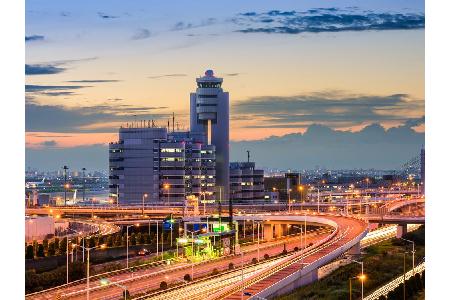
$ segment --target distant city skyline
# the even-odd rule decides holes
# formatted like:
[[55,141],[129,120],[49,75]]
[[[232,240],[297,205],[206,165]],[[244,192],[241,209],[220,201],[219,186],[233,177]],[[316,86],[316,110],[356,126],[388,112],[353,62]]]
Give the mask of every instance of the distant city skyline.
[[69,3],[54,1],[26,1],[26,165],[42,169],[55,169],[64,164],[101,170],[108,169],[107,143],[114,141],[119,125],[142,119],[152,119],[164,127],[173,111],[180,125],[188,129],[189,93],[195,90],[194,81],[206,69],[213,69],[218,76],[224,77],[224,89],[230,92],[230,119],[231,160],[245,160],[246,150],[251,150],[252,156],[259,167],[310,169],[317,165],[333,169],[345,167],[393,169],[419,152],[424,142],[424,1],[301,1],[234,2],[218,10],[218,4],[209,2],[160,2],[80,1]]

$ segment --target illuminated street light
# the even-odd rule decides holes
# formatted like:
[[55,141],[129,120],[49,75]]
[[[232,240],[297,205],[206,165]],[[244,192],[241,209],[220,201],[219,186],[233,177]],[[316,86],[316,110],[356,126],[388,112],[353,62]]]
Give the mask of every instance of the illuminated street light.
[[145,202],[145,198],[149,197],[148,196],[148,195],[146,192],[144,195],[143,193],[142,200],[142,215],[144,215]]
[[100,248],[102,249],[106,248],[106,244],[103,244],[89,248],[85,248],[84,246],[77,245],[87,251],[87,270],[86,275],[87,273],[87,278],[86,282],[87,282],[86,294],[87,298],[85,299],[89,300],[89,295],[90,289],[89,287],[90,283],[89,266],[90,250],[92,250],[96,248]]
[[170,185],[166,183],[166,184],[163,185],[163,187],[166,191],[167,195],[167,203],[170,204]]
[[106,278],[102,278],[101,280],[100,278],[100,285],[103,286],[114,285],[121,288],[124,292],[123,293],[124,299],[127,300],[128,298],[128,290],[126,286],[113,282]]

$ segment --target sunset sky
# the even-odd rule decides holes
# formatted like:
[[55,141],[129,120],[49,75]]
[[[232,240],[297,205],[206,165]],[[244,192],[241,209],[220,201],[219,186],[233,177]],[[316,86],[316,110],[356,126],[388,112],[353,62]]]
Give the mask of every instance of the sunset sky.
[[[231,1],[226,3],[214,1],[50,1],[26,0],[26,84],[25,89],[27,166],[51,169],[65,163],[55,160],[55,154],[76,149],[104,152],[104,161],[98,168],[107,164],[106,144],[115,140],[118,127],[135,119],[156,120],[158,125],[166,125],[173,111],[181,128],[188,128],[189,93],[195,90],[195,78],[201,76],[206,69],[214,69],[216,76],[224,78],[223,88],[230,93],[231,128],[230,132],[233,143],[265,140],[273,136],[283,137],[288,134],[305,133],[311,125],[322,125],[336,131],[359,132],[375,122],[386,129],[399,127],[412,129],[420,134],[424,131],[424,1],[316,1]],[[94,163],[92,157],[86,157],[79,165]],[[416,144],[423,144],[423,135],[419,135]]]

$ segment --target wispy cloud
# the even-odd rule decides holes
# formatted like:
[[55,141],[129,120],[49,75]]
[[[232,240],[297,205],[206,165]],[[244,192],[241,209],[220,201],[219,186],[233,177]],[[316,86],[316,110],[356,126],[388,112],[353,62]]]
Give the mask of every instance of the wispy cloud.
[[150,37],[151,37],[151,33],[148,29],[142,28],[140,29],[138,29],[131,38],[133,40],[139,40],[146,39]]
[[258,124],[247,125],[248,128],[304,128],[313,123],[326,124],[335,127],[347,127],[365,124],[369,122],[406,122],[413,116],[420,116],[424,114],[424,101],[410,98],[407,94],[396,94],[384,96],[372,95],[353,95],[338,91],[330,92],[331,91],[286,97],[271,96],[254,98],[244,101],[237,101],[232,108],[234,114],[238,115],[252,116],[253,119],[258,119]]
[[[156,120],[169,117],[169,114],[157,112],[168,107],[158,106],[137,106],[115,103],[111,104],[105,103],[99,105],[69,108],[61,105],[42,105],[32,102],[26,102],[26,131],[33,132],[117,132],[117,125],[109,125],[115,122],[125,122],[132,121],[135,116],[141,119],[149,120],[151,119]],[[107,124],[102,127],[96,124]]]
[[180,21],[174,24],[174,25],[172,28],[173,31],[187,30],[188,29],[196,28],[213,25],[217,23],[219,21],[215,18],[206,18],[208,19],[200,20],[202,21],[196,23]]
[[120,17],[112,15],[111,15],[101,12],[99,12],[97,13],[100,18],[105,19],[115,19]]
[[65,82],[78,83],[106,83],[119,82],[122,80],[108,80],[98,79],[95,79],[91,80],[73,80],[67,81]]
[[28,75],[40,75],[57,74],[65,71],[67,69],[63,67],[59,67],[55,65],[47,64],[26,64],[25,67],[25,74]]
[[147,78],[154,79],[155,79],[167,77],[183,77],[187,76],[187,74],[183,74],[179,73],[181,74],[166,74],[160,75],[150,76]]
[[37,92],[43,92],[52,91],[71,90],[75,90],[83,88],[92,87],[90,86],[83,86],[63,85],[25,85],[25,92],[32,92],[30,93]]
[[25,42],[41,41],[44,40],[44,36],[40,35],[32,35],[30,36],[25,36]]
[[268,33],[289,34],[331,32],[374,30],[398,30],[417,29],[424,28],[425,24],[425,14],[413,13],[370,12],[366,11],[361,11],[355,8],[342,9],[336,8],[317,8],[304,11],[284,11],[274,10],[262,13],[252,12],[243,13],[231,20],[242,27],[238,32],[247,33]]

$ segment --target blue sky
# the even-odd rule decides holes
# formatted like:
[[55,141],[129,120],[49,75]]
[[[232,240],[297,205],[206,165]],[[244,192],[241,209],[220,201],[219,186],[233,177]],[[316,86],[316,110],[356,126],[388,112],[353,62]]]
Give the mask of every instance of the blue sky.
[[[77,167],[107,168],[106,144],[115,139],[118,126],[133,119],[133,114],[142,119],[154,119],[162,126],[173,111],[182,126],[188,127],[188,96],[195,88],[195,78],[211,67],[224,81],[224,89],[231,93],[231,121],[232,159],[239,159],[249,143],[268,146],[275,136],[283,140],[293,135],[303,136],[311,126],[321,125],[340,136],[339,131],[359,136],[368,125],[379,124],[384,131],[384,138],[389,141],[389,128],[405,128],[404,135],[414,139],[413,145],[397,145],[388,142],[379,144],[397,150],[395,158],[380,164],[380,157],[356,161],[355,166],[389,168],[397,160],[407,159],[419,150],[424,141],[424,1],[233,1],[224,3],[209,1],[30,1],[26,2],[26,166],[53,169],[63,164],[67,153],[90,153],[71,162]],[[349,163],[344,156],[336,162],[331,151],[323,163],[312,155],[306,155],[297,162],[299,168],[323,165],[335,168],[343,167]],[[256,155],[257,163],[276,168],[278,163],[268,155]],[[317,147],[329,147],[331,141],[317,136]],[[310,151],[308,145],[291,143],[288,148],[295,144],[298,150]],[[333,143],[337,154],[344,145]],[[360,157],[356,146],[354,150],[353,157]],[[364,145],[364,138],[356,141]]]

